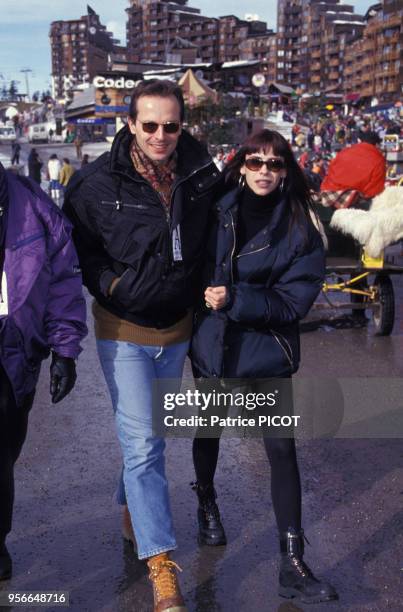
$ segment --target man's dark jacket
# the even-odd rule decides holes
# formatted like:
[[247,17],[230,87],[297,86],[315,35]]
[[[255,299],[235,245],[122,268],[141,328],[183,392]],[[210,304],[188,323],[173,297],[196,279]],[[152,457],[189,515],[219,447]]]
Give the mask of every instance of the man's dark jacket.
[[[159,328],[169,327],[185,316],[186,312],[195,302],[200,270],[202,266],[210,208],[217,197],[221,183],[220,174],[204,147],[185,131],[179,138],[177,149],[178,156],[177,177],[174,182],[169,214],[159,195],[135,169],[130,156],[131,133],[126,126],[115,137],[110,153],[105,153],[74,176],[69,184],[63,209],[74,225],[74,238],[82,269],[84,283],[100,305],[117,316],[141,325]],[[172,234],[179,230],[181,241],[182,261],[174,259]],[[115,277],[120,277],[110,298],[107,291]]]

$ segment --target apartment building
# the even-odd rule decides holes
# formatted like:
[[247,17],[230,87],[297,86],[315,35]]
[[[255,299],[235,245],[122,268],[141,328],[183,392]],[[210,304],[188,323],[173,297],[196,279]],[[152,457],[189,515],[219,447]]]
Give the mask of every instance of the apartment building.
[[196,46],[198,51],[194,62],[213,63],[228,61],[237,61],[241,59],[240,44],[250,36],[261,35],[267,33],[267,23],[254,19],[240,19],[234,15],[228,15],[217,18],[202,16],[199,9],[187,6],[187,0],[131,0],[131,6],[126,10],[128,18],[127,25],[127,35],[128,53],[132,61],[140,61],[149,60],[153,62],[164,61],[173,61],[172,54],[172,47],[175,41],[177,51],[177,39],[185,40]]
[[346,63],[344,85],[344,91],[347,97],[351,99],[361,97],[370,100],[376,98],[381,104],[401,99],[403,92],[403,0],[386,1],[378,3],[369,8],[365,17],[366,23],[362,38],[354,42],[346,51]]
[[363,17],[354,13],[354,6],[342,4],[334,0],[278,0],[276,81],[290,85],[302,92],[333,91],[342,87],[344,64],[344,53],[347,46],[361,35],[365,25]]
[[240,47],[248,38],[268,34],[267,23],[256,19],[240,19],[233,15],[219,17],[219,44],[218,61],[222,62],[229,61],[238,61],[242,59]]
[[202,16],[199,9],[187,6],[187,0],[178,0],[174,2],[167,0],[131,0],[131,6],[126,9],[127,15],[127,49],[131,61],[139,61],[148,60],[152,62],[170,61],[171,47],[175,43],[177,47],[177,39],[187,40],[198,47],[198,61],[212,61],[217,55],[218,20]]
[[372,95],[382,102],[388,102],[402,98],[403,90],[403,0],[384,0],[382,10],[378,12],[374,18],[369,21],[367,27],[368,37],[373,39],[373,66]]
[[276,63],[277,55],[276,34],[269,30],[266,34],[251,36],[240,43],[240,59],[249,60],[260,60],[260,70],[265,74],[267,83],[276,80]]
[[87,6],[87,14],[75,20],[55,21],[51,23],[50,32],[52,75],[52,96],[57,99],[64,99],[69,96],[72,89],[83,83],[88,83],[97,73],[107,70],[108,56],[114,49],[116,41],[113,36],[100,21],[99,17],[91,7]]

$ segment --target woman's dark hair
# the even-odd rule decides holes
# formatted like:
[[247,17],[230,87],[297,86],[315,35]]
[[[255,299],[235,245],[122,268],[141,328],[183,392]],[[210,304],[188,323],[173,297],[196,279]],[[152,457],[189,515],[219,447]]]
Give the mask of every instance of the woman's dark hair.
[[132,95],[129,110],[129,115],[132,120],[135,121],[137,116],[137,102],[140,97],[147,96],[152,96],[167,97],[174,96],[178,101],[180,109],[180,120],[184,121],[185,107],[184,100],[181,88],[175,83],[166,79],[150,79],[152,80],[142,81],[136,86]]
[[310,210],[313,210],[313,205],[308,184],[304,174],[297,162],[295,158],[290,145],[284,137],[278,132],[267,129],[264,129],[248,137],[234,157],[228,164],[225,170],[226,181],[235,185],[239,182],[240,174],[240,170],[244,163],[246,155],[263,151],[267,154],[270,148],[274,155],[282,157],[286,165],[287,176],[284,181],[284,194],[287,200],[291,210],[290,228],[295,223],[299,225],[303,228],[306,228],[306,220],[309,216]]

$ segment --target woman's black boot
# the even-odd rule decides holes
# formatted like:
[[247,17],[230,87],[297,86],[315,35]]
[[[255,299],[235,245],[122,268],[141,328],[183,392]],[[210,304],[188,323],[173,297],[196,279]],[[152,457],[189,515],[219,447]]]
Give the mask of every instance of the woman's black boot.
[[302,529],[298,531],[290,527],[287,532],[280,534],[281,564],[279,578],[279,595],[288,598],[297,598],[304,603],[316,603],[334,600],[338,599],[338,595],[333,586],[324,581],[317,579],[303,560],[304,548],[304,533]]
[[199,544],[203,544],[211,546],[226,545],[226,535],[221,521],[220,514],[216,501],[217,496],[213,484],[202,486],[196,482],[191,484],[192,488],[196,491],[199,501],[198,514],[199,534],[198,538]]

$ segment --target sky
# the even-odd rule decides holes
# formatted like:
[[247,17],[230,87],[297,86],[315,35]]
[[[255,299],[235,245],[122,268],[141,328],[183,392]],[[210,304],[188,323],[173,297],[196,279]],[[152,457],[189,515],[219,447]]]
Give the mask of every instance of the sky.
[[[0,0],[0,87],[12,79],[19,81],[18,88],[20,92],[26,92],[25,74],[20,70],[28,68],[33,71],[28,73],[30,95],[36,90],[50,89],[50,74],[51,68],[50,59],[49,26],[51,21],[78,18],[86,13],[87,0]],[[255,14],[268,23],[268,27],[276,30],[276,14],[277,0],[222,0],[218,3],[214,0],[189,0],[188,5],[200,9],[203,15],[214,17],[230,14],[243,18],[247,14]],[[101,22],[108,27],[121,42],[125,45],[125,32],[126,16],[125,9],[129,4],[129,0],[89,0],[89,4],[100,16]],[[374,4],[374,0],[346,0],[346,3],[354,6],[357,13],[364,14],[370,5]]]

